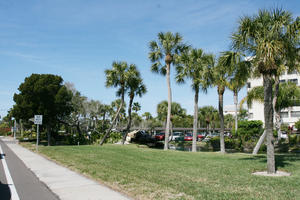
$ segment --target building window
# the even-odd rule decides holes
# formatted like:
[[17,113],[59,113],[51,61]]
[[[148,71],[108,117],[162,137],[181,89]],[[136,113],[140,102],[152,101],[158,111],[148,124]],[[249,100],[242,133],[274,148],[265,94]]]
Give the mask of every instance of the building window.
[[285,83],[287,81],[283,79],[284,80],[280,80],[280,83]]
[[250,118],[248,119],[253,119],[253,113],[249,113],[248,117]]
[[251,83],[249,81],[247,84],[247,88],[251,88]]
[[300,111],[291,111],[291,117],[300,117]]
[[298,79],[289,79],[288,82],[292,82],[296,84],[297,86],[298,84]]
[[288,112],[280,112],[280,117],[283,118],[288,118]]

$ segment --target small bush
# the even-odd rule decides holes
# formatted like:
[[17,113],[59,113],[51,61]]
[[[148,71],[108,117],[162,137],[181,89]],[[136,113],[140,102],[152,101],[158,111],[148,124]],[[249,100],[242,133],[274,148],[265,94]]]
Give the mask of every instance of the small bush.
[[[225,144],[225,149],[230,149],[239,150],[237,151],[241,150],[241,141],[238,139],[229,138],[225,138],[224,140]],[[220,150],[220,138],[219,136],[217,137],[211,138],[208,143],[209,143],[209,144],[212,148],[215,152],[216,151]]]
[[260,136],[263,132],[263,127],[262,129],[263,124],[262,121],[258,120],[253,120],[251,121],[239,121],[238,126],[237,133],[238,137],[239,137],[244,141],[252,140],[256,138],[259,138]]
[[108,138],[106,139],[106,143],[115,143],[121,140],[122,138],[122,134],[119,132],[111,132]]
[[300,145],[300,135],[288,135],[289,141],[289,145],[291,146]]
[[300,130],[300,118],[295,124],[295,128],[298,130]]

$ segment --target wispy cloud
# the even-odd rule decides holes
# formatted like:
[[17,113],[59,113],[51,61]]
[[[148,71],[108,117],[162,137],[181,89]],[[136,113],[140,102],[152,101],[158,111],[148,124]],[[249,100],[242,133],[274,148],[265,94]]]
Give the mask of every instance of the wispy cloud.
[[14,57],[20,58],[25,60],[28,61],[36,62],[40,62],[44,59],[43,58],[38,56],[27,54],[22,53],[20,52],[4,51],[0,51],[0,54],[3,55]]

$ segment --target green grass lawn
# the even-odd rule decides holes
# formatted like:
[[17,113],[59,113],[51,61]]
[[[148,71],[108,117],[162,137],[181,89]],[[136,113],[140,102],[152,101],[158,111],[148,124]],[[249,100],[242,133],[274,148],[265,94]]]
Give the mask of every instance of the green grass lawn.
[[[135,199],[243,199],[278,199],[282,200],[293,199],[300,199],[300,155],[294,154],[276,155],[277,165],[278,169],[292,173],[291,177],[263,177],[251,175],[253,171],[262,171],[266,169],[266,159],[265,155],[254,156],[245,154],[230,154],[222,155],[218,153],[210,152],[200,152],[196,153],[175,151],[167,151],[144,148],[139,148],[135,145],[128,145],[124,146],[116,145],[105,145],[101,147],[97,146],[57,146],[47,147],[43,146],[39,147],[39,152],[63,165],[81,173],[124,193]],[[28,143],[23,145],[33,149]]]

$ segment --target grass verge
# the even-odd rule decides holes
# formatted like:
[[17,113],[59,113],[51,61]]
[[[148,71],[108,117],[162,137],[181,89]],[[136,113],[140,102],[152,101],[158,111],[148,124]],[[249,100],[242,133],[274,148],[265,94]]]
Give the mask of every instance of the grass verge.
[[[248,199],[300,199],[300,154],[284,154],[276,155],[276,161],[278,169],[292,173],[291,177],[262,177],[251,175],[252,172],[265,170],[266,164],[266,159],[265,155],[254,156],[246,154],[230,154],[222,155],[218,153],[210,152],[190,153],[192,152],[168,151],[158,150],[146,148],[139,148],[135,145],[128,145],[124,146],[116,145],[105,145],[101,147],[97,146],[53,146],[49,147],[43,146],[39,146],[39,153],[44,155],[67,167],[79,172],[126,194],[136,199]],[[22,145],[34,151],[34,145],[27,143],[23,143]]]

